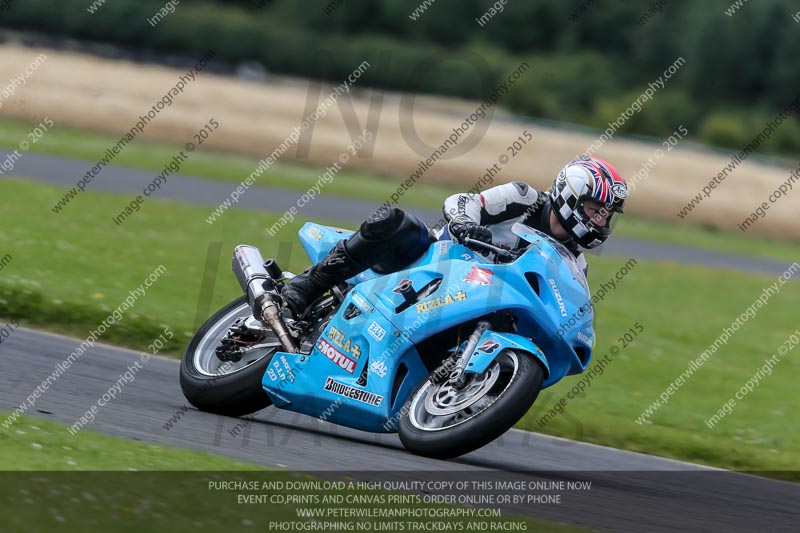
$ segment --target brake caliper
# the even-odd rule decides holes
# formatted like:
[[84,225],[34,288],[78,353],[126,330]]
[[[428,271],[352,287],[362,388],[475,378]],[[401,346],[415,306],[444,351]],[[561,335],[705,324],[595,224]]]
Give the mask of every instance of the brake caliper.
[[240,317],[235,320],[230,327],[226,335],[222,338],[215,351],[216,357],[222,361],[239,362],[250,346],[257,344],[263,340],[264,336],[263,332],[253,330],[246,325],[247,317]]

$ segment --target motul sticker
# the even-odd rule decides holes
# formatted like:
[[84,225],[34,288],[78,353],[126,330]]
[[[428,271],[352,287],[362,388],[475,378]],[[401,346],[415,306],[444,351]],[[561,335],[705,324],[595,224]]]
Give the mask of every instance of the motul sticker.
[[324,338],[320,338],[318,342],[317,349],[325,355],[330,360],[352,375],[353,374],[356,366],[356,361],[348,357],[343,353],[338,350],[329,342]]

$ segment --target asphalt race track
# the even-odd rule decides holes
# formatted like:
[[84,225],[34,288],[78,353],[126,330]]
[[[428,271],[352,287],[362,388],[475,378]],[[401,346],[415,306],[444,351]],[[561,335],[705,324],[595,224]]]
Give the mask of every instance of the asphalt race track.
[[[592,253],[639,259],[650,259],[777,275],[782,274],[790,264],[786,262],[703,250],[695,248],[628,238],[614,237],[603,247]],[[28,152],[15,163],[14,174],[69,189],[94,165],[86,161],[44,155]],[[209,214],[235,190],[237,184],[176,174],[169,177],[168,182],[153,195],[157,199],[166,199],[209,206]],[[322,194],[298,211],[300,218],[343,221],[351,223],[355,229],[376,208],[379,203]],[[152,180],[156,173],[112,165],[92,180],[86,190],[120,193],[139,194]],[[241,208],[282,213],[302,195],[302,191],[262,187],[258,183],[243,194],[236,205]],[[406,208],[433,226],[443,217],[441,212],[410,207]],[[0,161],[12,152],[0,149]],[[65,210],[73,208],[68,205]]]
[[[363,479],[436,480],[457,476],[473,479],[558,480],[592,482],[591,491],[565,493],[562,505],[506,505],[503,513],[536,516],[605,531],[637,532],[710,531],[755,531],[769,523],[769,531],[796,531],[800,486],[745,474],[731,473],[666,459],[514,430],[486,447],[455,460],[441,461],[414,456],[404,450],[396,435],[374,435],[327,424],[313,418],[268,408],[254,415],[238,433],[233,429],[243,421],[187,409],[178,384],[178,361],[153,357],[113,401],[100,410],[90,429],[131,439],[208,451],[267,465],[314,472],[333,479],[346,474]],[[137,352],[99,344],[90,349],[41,396],[27,414],[71,425],[94,404],[139,356]],[[13,411],[81,341],[19,327],[0,347],[0,411]],[[168,429],[164,429],[169,419],[179,412],[183,415]],[[65,427],[65,439],[71,438]]]

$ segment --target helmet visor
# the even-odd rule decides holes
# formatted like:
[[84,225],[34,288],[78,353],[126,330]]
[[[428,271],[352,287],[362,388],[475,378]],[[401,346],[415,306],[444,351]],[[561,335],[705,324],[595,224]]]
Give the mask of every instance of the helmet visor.
[[604,204],[588,197],[582,197],[577,204],[577,209],[582,217],[585,224],[597,228],[609,228],[611,219],[615,211],[613,204]]

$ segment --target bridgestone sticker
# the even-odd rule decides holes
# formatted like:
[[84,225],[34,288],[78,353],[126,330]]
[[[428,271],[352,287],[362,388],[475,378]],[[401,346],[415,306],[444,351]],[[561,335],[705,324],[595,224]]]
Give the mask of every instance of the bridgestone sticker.
[[333,378],[328,377],[324,386],[324,390],[364,403],[375,406],[379,406],[384,396],[382,396],[359,389],[337,382]]

